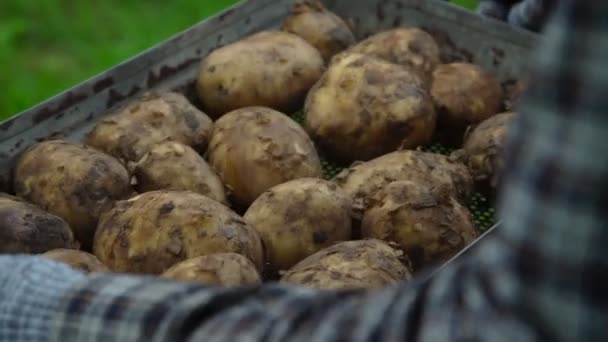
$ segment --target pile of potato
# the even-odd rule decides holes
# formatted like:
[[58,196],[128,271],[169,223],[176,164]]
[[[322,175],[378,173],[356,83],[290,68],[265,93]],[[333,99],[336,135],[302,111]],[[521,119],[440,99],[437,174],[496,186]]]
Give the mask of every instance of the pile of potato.
[[[442,64],[439,47],[431,35],[418,28],[399,28],[382,32],[358,42],[348,24],[315,0],[297,2],[279,31],[264,31],[217,49],[202,60],[196,87],[201,106],[196,108],[185,96],[172,92],[149,92],[114,110],[96,124],[83,143],[58,139],[41,142],[29,147],[17,161],[14,171],[15,196],[0,193],[0,253],[31,253],[65,263],[85,272],[117,272],[151,274],[180,281],[195,281],[222,286],[255,286],[266,280],[326,289],[381,288],[409,280],[412,275],[444,263],[479,236],[464,202],[482,183],[497,187],[502,171],[502,151],[510,123],[517,114],[505,112],[505,95],[501,83],[482,67],[465,62]],[[450,156],[420,151],[422,146],[448,137],[459,149]],[[323,179],[322,157],[347,166],[333,179]],[[288,116],[303,108],[305,118],[303,127]]]

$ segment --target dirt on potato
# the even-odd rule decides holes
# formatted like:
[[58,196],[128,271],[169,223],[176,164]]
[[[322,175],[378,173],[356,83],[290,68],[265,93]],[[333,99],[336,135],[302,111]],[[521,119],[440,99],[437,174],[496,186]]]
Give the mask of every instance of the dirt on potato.
[[256,231],[238,215],[222,204],[205,196],[189,191],[162,190],[145,193],[124,201],[117,202],[113,209],[105,213],[100,220],[94,243],[94,254],[113,271],[152,274],[160,274],[173,265],[184,260],[209,254],[233,252],[247,256],[261,271],[263,263],[262,243]]
[[121,160],[126,163],[139,161],[155,145],[167,141],[179,142],[192,147],[198,152],[202,154],[206,151],[212,130],[213,124],[209,117],[191,104],[183,95],[172,92],[149,92],[116,109],[99,121],[85,139],[85,143],[101,150]]
[[477,238],[477,232],[473,224],[470,212],[448,193],[444,192],[439,189],[408,181],[397,181],[387,185],[375,195],[369,209],[365,212],[361,226],[362,236],[368,238],[374,238],[393,243],[409,257],[415,271],[419,271],[436,266],[448,260]]
[[424,85],[422,79],[415,74],[397,65],[372,57],[360,54],[342,53],[334,58],[328,70],[317,84],[311,90],[306,100],[304,111],[306,117],[305,127],[315,142],[334,159],[344,163],[369,160],[401,148],[410,149],[429,143],[434,133],[437,118],[432,100]]
[[349,289],[364,289],[373,290],[395,285],[411,279],[411,270],[409,266],[409,260],[403,254],[386,243],[379,240],[370,239],[342,242],[322,250],[304,259],[283,275],[281,282],[286,283],[326,290]]
[[130,185],[130,176],[125,166],[113,157],[88,146],[64,140],[49,140],[31,146],[22,154],[17,163],[15,170],[14,186],[17,195],[39,206],[44,210],[65,220],[73,231],[76,238],[81,244],[82,248],[86,250],[90,249],[98,220],[101,214],[111,208],[115,201],[127,198],[134,193]]

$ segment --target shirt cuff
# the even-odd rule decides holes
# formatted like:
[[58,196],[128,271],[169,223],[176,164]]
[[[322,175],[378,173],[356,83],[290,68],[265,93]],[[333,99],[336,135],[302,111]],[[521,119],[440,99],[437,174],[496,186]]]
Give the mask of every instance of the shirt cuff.
[[65,265],[41,258],[22,255],[20,256],[0,256],[0,306],[0,341],[10,341],[14,342],[27,341],[46,341],[51,331],[51,323],[58,311],[64,296],[72,288],[86,279],[85,275]]

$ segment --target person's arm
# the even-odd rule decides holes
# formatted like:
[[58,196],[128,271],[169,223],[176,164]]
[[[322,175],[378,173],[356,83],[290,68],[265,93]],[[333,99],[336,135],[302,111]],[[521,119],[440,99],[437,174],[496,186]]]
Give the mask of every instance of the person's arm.
[[[221,289],[175,283],[151,278],[110,275],[96,275],[86,280],[64,277],[70,288],[62,290],[60,309],[25,310],[26,305],[44,309],[46,301],[55,302],[56,296],[45,295],[26,301],[23,295],[13,300],[20,308],[0,302],[0,336],[10,326],[25,327],[16,323],[32,318],[51,331],[52,341],[334,341],[547,341],[608,341],[608,301],[608,258],[604,251],[608,241],[608,212],[604,193],[608,187],[608,119],[604,112],[608,107],[607,35],[608,2],[588,0],[564,1],[557,23],[549,30],[545,46],[510,141],[501,210],[503,225],[468,257],[444,269],[428,281],[418,281],[377,292],[320,292],[276,285],[247,289]],[[15,342],[39,339],[10,339]]]

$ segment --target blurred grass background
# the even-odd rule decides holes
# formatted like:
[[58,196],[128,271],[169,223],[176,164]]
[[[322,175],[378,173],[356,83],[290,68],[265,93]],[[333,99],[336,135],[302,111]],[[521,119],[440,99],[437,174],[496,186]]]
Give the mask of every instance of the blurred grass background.
[[[0,0],[0,83],[2,87],[0,94],[0,121],[26,109],[70,87],[163,40],[238,1],[234,0],[174,0],[170,2],[159,0],[107,0],[99,1],[61,0]],[[477,0],[453,0],[462,5],[473,9]]]

